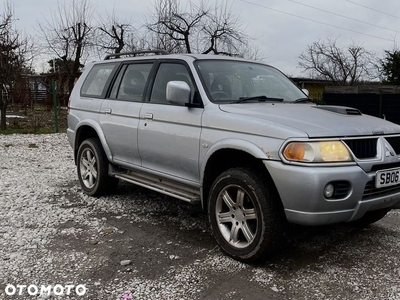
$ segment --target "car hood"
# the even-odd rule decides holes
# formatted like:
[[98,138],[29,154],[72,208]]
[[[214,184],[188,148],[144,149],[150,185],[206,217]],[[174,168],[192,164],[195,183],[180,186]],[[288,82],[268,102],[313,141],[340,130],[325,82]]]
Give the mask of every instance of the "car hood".
[[362,114],[357,110],[352,108],[335,106],[325,106],[313,105],[302,103],[242,103],[238,104],[224,104],[219,106],[221,110],[228,113],[268,120],[268,121],[283,125],[305,132],[310,138],[323,137],[361,136],[364,135],[376,135],[400,133],[400,126],[382,119]]

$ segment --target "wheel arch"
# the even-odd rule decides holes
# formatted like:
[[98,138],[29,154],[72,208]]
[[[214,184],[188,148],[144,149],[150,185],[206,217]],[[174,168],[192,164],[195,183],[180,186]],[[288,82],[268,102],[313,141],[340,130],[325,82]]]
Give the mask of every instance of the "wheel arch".
[[223,172],[231,168],[240,167],[244,167],[249,168],[254,171],[257,175],[262,177],[262,180],[266,180],[272,184],[272,188],[277,194],[279,196],[278,192],[272,178],[264,164],[262,159],[268,159],[263,151],[254,145],[247,142],[241,142],[243,143],[238,143],[234,146],[224,146],[220,145],[209,150],[209,154],[204,161],[206,161],[202,168],[202,176],[201,180],[202,184],[202,205],[203,209],[207,208],[210,189],[215,179]]
[[102,145],[104,151],[109,161],[111,161],[112,156],[111,152],[104,135],[99,125],[95,122],[91,120],[87,120],[78,124],[76,132],[74,147],[74,159],[76,163],[78,150],[80,146],[83,141],[89,138],[98,138]]

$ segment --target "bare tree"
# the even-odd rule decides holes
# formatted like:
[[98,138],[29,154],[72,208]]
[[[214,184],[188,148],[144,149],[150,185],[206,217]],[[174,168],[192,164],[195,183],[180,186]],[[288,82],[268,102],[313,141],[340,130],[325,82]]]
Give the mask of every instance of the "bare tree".
[[[127,48],[132,48],[131,44],[136,44],[135,29],[131,21],[122,21],[115,15],[115,11],[113,11],[112,14],[108,15],[106,21],[100,18],[99,25],[97,29],[96,40],[96,45],[101,52],[105,51],[108,53],[120,53]],[[133,48],[128,50],[134,50]]]
[[147,24],[147,28],[152,32],[156,34],[158,46],[172,52],[181,52],[192,53],[191,42],[191,36],[195,37],[196,33],[201,32],[201,20],[207,16],[208,12],[204,6],[203,1],[198,8],[190,1],[183,10],[178,0],[157,0],[155,6],[155,13],[152,17],[153,21]]
[[27,38],[22,37],[19,31],[15,29],[14,22],[15,24],[14,12],[10,1],[5,3],[3,12],[0,16],[0,102],[1,120],[0,129],[5,130],[7,126],[6,121],[6,110],[10,100],[8,96],[17,95],[18,87],[26,86],[26,75],[32,72],[29,65],[32,59],[32,55],[30,53],[33,47]]
[[[233,14],[232,10],[227,1],[212,6],[203,1],[197,6],[192,2],[188,2],[184,8],[178,0],[157,0],[155,6],[155,13],[150,17],[150,21],[146,26],[149,31],[153,33],[153,41],[156,47],[161,48],[174,53],[187,53],[220,54],[234,56],[246,56],[250,53],[248,50],[251,38],[245,34],[239,17]],[[259,52],[254,50],[253,54]]]
[[[93,30],[92,23],[93,8],[88,0],[68,0],[70,1],[58,2],[58,10],[52,14],[51,20],[46,19],[44,23],[39,23],[39,27],[48,48],[54,54],[65,62],[65,67],[68,73],[68,91],[71,92],[74,84],[75,77],[79,75],[80,68],[83,62],[85,55],[87,55],[88,47],[93,46]],[[73,61],[72,65],[68,62]]]
[[231,7],[229,7],[227,2],[223,2],[220,6],[216,5],[205,21],[203,27],[201,40],[203,41],[203,45],[199,45],[203,47],[202,53],[206,54],[210,53],[227,55],[232,56],[243,56],[243,46],[247,46],[250,37],[243,32],[241,22],[239,17],[233,14]]
[[376,58],[373,53],[368,51],[360,45],[353,44],[345,48],[341,48],[337,45],[336,40],[328,39],[325,41],[321,41],[315,42],[308,46],[306,51],[299,56],[299,66],[312,75],[322,79],[329,80],[338,85],[353,85],[362,80],[369,80],[377,78],[376,71]]

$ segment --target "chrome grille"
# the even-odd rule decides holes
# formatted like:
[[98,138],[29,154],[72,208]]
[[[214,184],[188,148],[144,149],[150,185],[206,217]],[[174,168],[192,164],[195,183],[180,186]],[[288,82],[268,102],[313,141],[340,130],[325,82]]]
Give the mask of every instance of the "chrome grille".
[[365,159],[372,158],[376,157],[377,153],[377,138],[373,138],[375,139],[364,139],[344,140],[344,141],[348,146],[356,157],[359,159]]

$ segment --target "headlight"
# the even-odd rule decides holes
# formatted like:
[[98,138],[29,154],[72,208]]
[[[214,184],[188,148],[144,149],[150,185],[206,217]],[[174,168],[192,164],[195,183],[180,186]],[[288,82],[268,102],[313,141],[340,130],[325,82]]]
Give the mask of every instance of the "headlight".
[[306,162],[314,163],[325,162],[349,162],[353,160],[348,150],[342,142],[338,141],[322,141],[320,142],[293,142],[288,144],[285,148],[283,152],[284,157],[289,161]]

